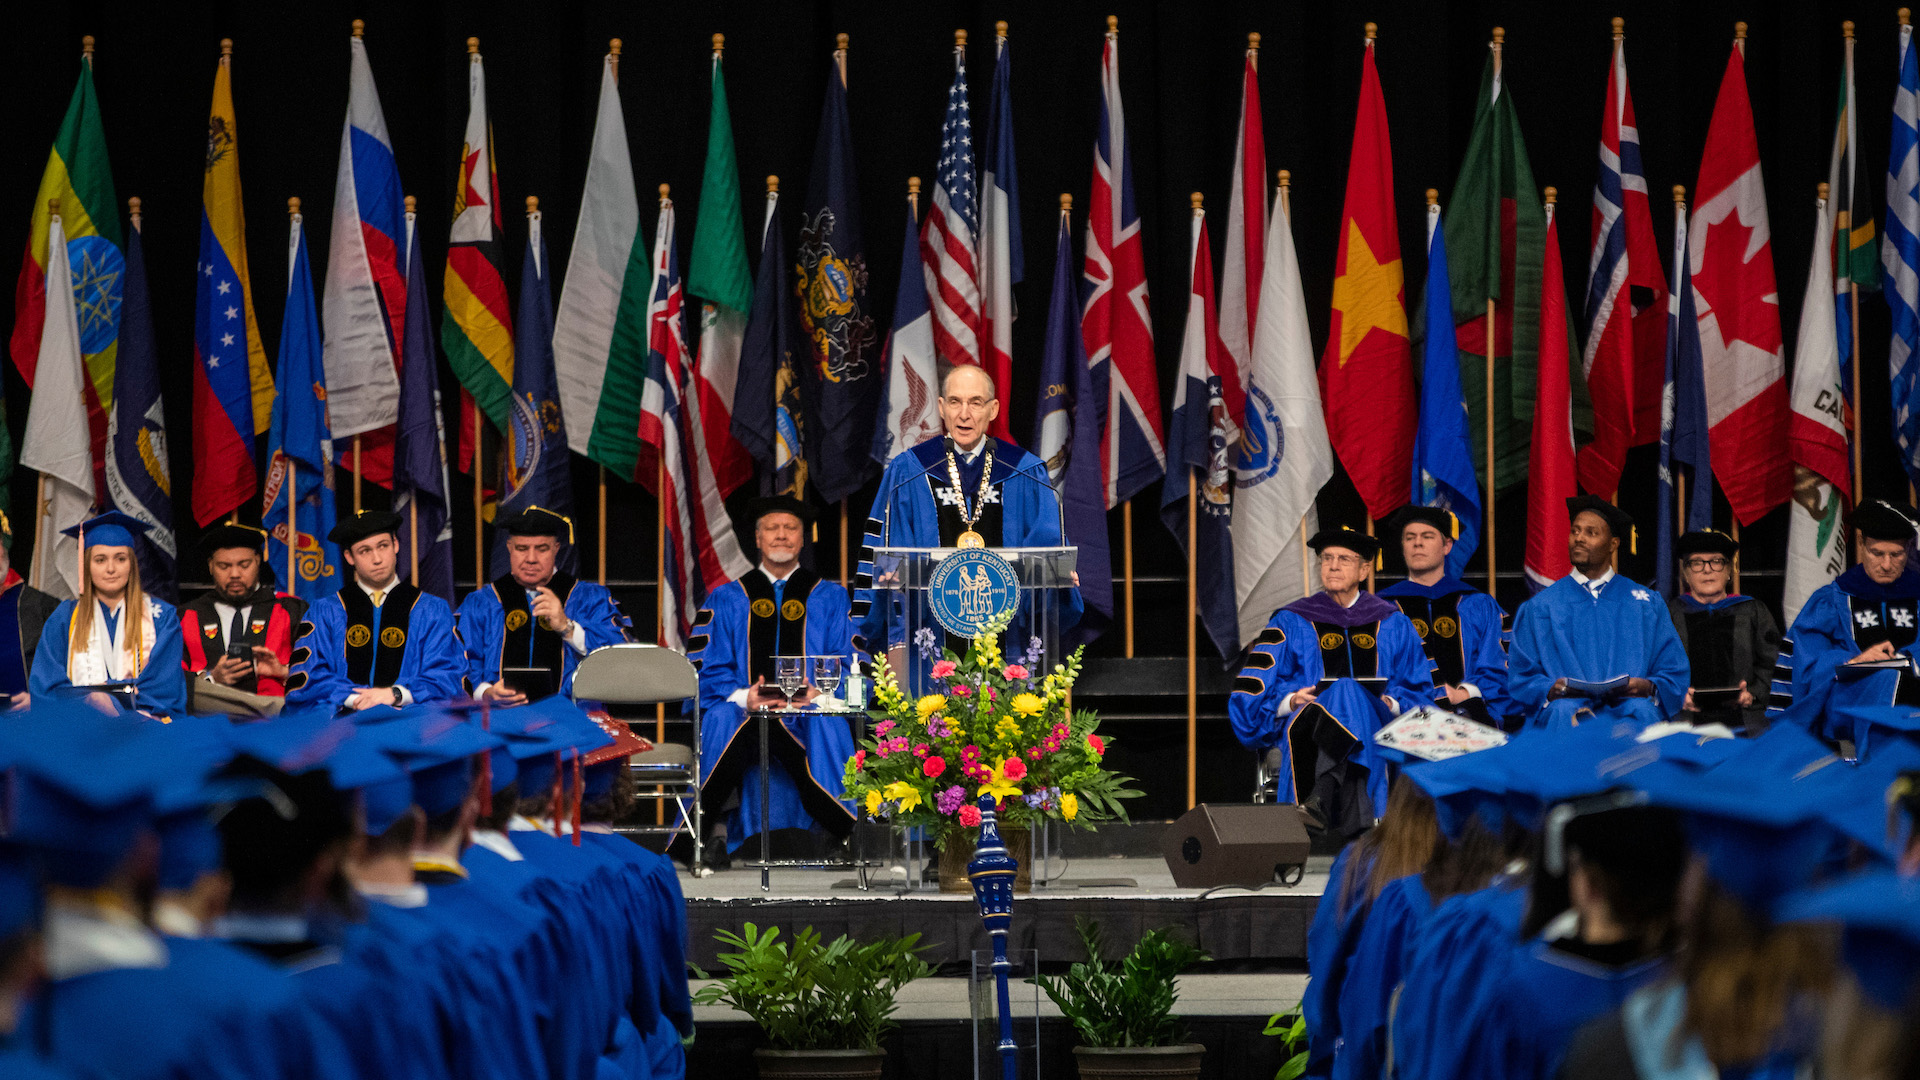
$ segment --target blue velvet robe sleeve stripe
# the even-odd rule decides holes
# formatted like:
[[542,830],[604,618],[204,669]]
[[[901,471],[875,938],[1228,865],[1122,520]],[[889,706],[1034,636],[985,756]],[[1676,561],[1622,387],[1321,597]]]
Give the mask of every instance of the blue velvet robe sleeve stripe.
[[296,637],[294,654],[296,661],[290,668],[288,703],[296,707],[325,703],[337,706],[343,703],[351,688],[345,669],[345,639],[346,613],[337,595],[327,595],[311,605],[305,615],[305,624],[310,628],[307,633]]
[[1516,709],[1507,693],[1508,663],[1506,643],[1510,635],[1506,613],[1494,598],[1484,593],[1475,593],[1462,599],[1459,605],[1461,628],[1466,656],[1466,679],[1478,688],[1489,712],[1495,719],[1509,715]]
[[1277,745],[1283,732],[1282,711],[1291,692],[1318,682],[1323,669],[1312,625],[1291,611],[1277,611],[1258,637],[1229,697],[1229,717],[1237,737],[1248,748],[1259,752]]
[[[186,712],[186,689],[182,661],[183,645],[177,611],[164,601],[148,596],[145,601],[154,608],[155,644],[136,680],[136,708],[155,714],[169,716]],[[31,695],[72,698],[87,692],[73,685],[67,671],[70,629],[76,601],[63,600],[46,622],[27,687]]]

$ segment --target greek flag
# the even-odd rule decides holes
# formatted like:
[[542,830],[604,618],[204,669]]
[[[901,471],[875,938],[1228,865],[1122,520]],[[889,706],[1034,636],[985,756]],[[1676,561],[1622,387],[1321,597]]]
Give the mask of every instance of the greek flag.
[[1892,314],[1892,336],[1889,355],[1895,435],[1909,479],[1920,481],[1920,363],[1920,257],[1920,67],[1913,49],[1911,25],[1900,26],[1900,73],[1893,109],[1882,264],[1886,279],[1885,294]]

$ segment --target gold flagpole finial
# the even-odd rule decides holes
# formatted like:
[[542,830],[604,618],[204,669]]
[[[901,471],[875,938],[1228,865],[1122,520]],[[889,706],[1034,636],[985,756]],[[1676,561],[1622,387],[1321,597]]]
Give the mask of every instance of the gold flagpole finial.
[[479,38],[471,36],[466,40],[467,49],[467,53],[471,55],[479,53]]
[[1364,25],[1364,36],[1366,41],[1371,42],[1377,40],[1378,31],[1378,27],[1377,23],[1369,22]]
[[714,33],[711,38],[712,51],[717,55],[723,51],[725,46],[725,36],[721,33]]
[[1203,193],[1196,191],[1190,194],[1190,205],[1193,210],[1198,211],[1202,210],[1203,198]]
[[1109,14],[1106,18],[1107,26],[1107,33],[1110,35],[1117,35],[1118,16]]
[[291,197],[287,200],[288,208],[288,212],[290,216],[299,216],[301,208],[301,199],[298,197]]
[[780,183],[778,175],[768,175],[766,179],[766,187],[769,194],[773,194],[778,192]]
[[410,195],[404,197],[404,212],[408,214],[416,214],[416,197]]
[[1279,187],[1284,188],[1290,188],[1291,174],[1289,170],[1282,169],[1277,171],[1277,182]]
[[964,29],[956,29],[954,33],[955,45],[956,49],[965,49],[968,39],[968,31]]
[[1071,193],[1062,193],[1059,197],[1059,207],[1062,212],[1071,212],[1073,201],[1073,197]]
[[1557,188],[1552,186],[1544,187],[1544,201],[1549,205],[1557,203]]
[[222,58],[231,57],[233,49],[233,39],[229,38],[222,38],[220,44]]
[[365,30],[365,21],[360,19],[354,19],[351,24],[352,36],[357,39],[364,38]]
[[1674,203],[1679,204],[1684,204],[1686,196],[1686,188],[1682,185],[1674,185],[1672,189],[1672,195]]
[[1439,199],[1439,191],[1435,188],[1428,188],[1425,193],[1426,201],[1427,205],[1432,206],[1438,205]]

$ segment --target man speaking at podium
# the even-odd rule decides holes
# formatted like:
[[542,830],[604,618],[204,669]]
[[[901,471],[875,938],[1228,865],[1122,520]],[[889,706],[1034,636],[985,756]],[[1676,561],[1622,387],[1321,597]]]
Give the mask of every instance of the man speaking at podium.
[[[886,647],[891,668],[903,675],[905,624],[901,613],[875,594],[874,548],[888,547],[1058,547],[1068,545],[1059,501],[1042,460],[1013,444],[988,435],[988,428],[1003,408],[990,375],[975,365],[958,365],[943,378],[938,408],[946,434],[898,454],[887,464],[868,524],[852,600],[852,621],[870,652]],[[1063,628],[1076,624],[1082,611],[1078,588],[1064,590],[1059,622]],[[967,643],[949,640],[948,647],[963,652]]]

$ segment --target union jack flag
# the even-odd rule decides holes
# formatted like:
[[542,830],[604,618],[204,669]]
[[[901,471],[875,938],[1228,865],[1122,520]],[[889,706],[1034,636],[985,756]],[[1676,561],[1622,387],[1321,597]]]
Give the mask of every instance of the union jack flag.
[[1579,481],[1587,491],[1607,496],[1617,489],[1627,448],[1659,440],[1662,391],[1665,379],[1665,283],[1653,230],[1633,104],[1629,91],[1622,36],[1616,35],[1604,110],[1599,151],[1600,166],[1594,190],[1589,285],[1584,307],[1585,341],[1583,364],[1594,406],[1595,440],[1579,454]]
[[938,355],[950,363],[979,365],[982,361],[980,342],[981,308],[978,284],[977,236],[978,228],[974,155],[963,44],[954,50],[955,76],[950,89],[943,126],[941,151],[931,203],[920,235],[920,255],[933,317],[933,336]]
[[1165,452],[1140,225],[1126,139],[1118,70],[1117,20],[1110,19],[1102,59],[1101,116],[1096,142],[1083,271],[1085,292],[1081,329],[1096,392],[1107,399],[1101,466],[1108,510],[1124,502],[1165,473]]
[[672,201],[662,198],[653,259],[647,371],[639,423],[641,480],[656,497],[666,524],[666,556],[661,598],[660,644],[684,651],[686,636],[708,593],[751,569],[736,540],[710,462],[698,454],[700,425],[698,395],[687,394],[692,364],[686,341],[684,303]]

